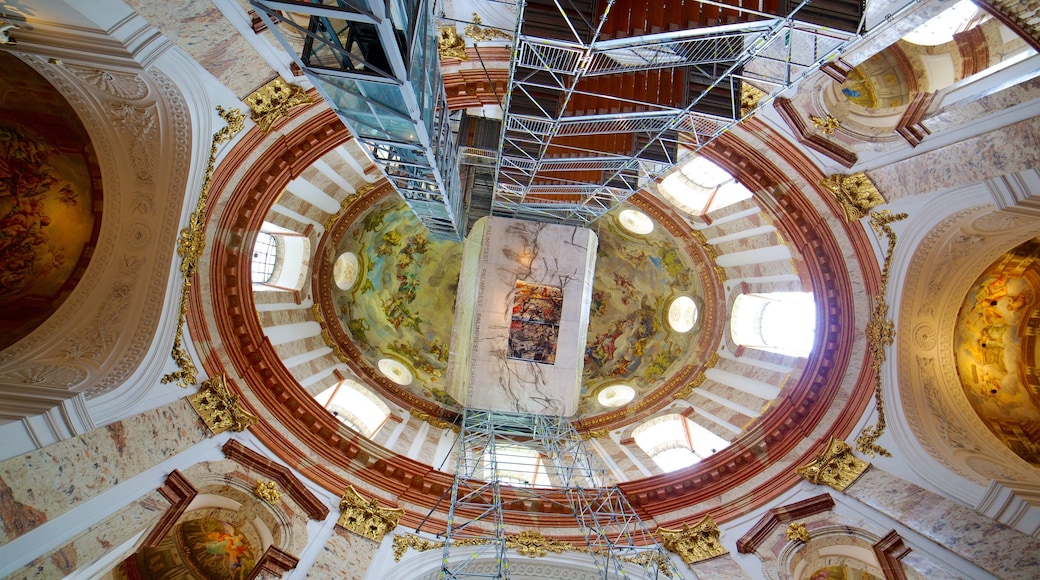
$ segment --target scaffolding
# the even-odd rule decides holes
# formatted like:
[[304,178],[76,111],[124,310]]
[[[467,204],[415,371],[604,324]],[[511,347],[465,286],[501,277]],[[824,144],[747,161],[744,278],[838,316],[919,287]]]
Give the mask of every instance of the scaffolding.
[[567,419],[554,416],[507,413],[498,411],[468,409],[464,412],[457,447],[457,464],[451,490],[440,577],[446,579],[509,578],[509,536],[507,526],[513,513],[530,515],[535,504],[546,514],[545,521],[577,523],[584,540],[583,552],[589,557],[604,580],[682,578],[677,569],[606,471],[595,463],[583,440]]

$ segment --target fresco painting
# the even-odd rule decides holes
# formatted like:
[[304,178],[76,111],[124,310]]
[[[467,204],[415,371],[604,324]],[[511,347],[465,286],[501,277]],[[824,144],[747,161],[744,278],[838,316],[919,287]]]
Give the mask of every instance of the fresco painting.
[[[90,258],[100,225],[100,178],[95,156],[85,129],[68,104],[45,80],[24,64],[8,55],[0,55],[0,66],[11,66],[25,76],[0,80],[0,349],[9,346],[32,331],[56,310],[77,284]],[[58,131],[58,122],[67,124],[68,128]]]
[[358,256],[360,270],[358,280],[351,289],[343,290],[334,285],[332,295],[341,323],[373,368],[380,358],[391,357],[407,365],[417,379],[405,388],[421,396],[429,397],[449,406],[454,406],[440,384],[446,371],[462,251],[461,243],[431,240],[426,230],[404,203],[395,196],[390,196],[375,205],[349,228],[339,242],[336,253],[352,252]]
[[700,300],[704,293],[690,257],[679,250],[679,243],[665,228],[657,227],[649,234],[639,236],[628,234],[616,219],[617,214],[632,207],[624,204],[593,224],[600,237],[583,377],[581,413],[595,412],[601,408],[593,397],[587,395],[603,384],[622,381],[636,389],[636,401],[672,372],[694,341],[691,336],[675,333],[667,326],[667,306],[677,295],[689,295],[702,307]]
[[1040,466],[1040,379],[1028,371],[1036,367],[1038,344],[1036,337],[1040,322],[1036,314],[1040,304],[1040,239],[1034,239],[1003,255],[978,278],[969,291],[959,313],[954,339],[957,368],[964,392],[970,404],[989,429],[1020,457],[1034,465]]
[[811,580],[881,580],[876,576],[869,572],[856,569],[841,565],[822,567],[807,577]]
[[[447,366],[463,244],[429,239],[425,229],[403,202],[390,194],[355,221],[339,240],[335,255],[351,251],[359,257],[359,280],[347,291],[332,285],[332,296],[342,326],[373,369],[380,358],[391,357],[406,364],[417,379],[403,388],[453,409],[459,405],[444,389],[443,381]],[[591,394],[604,384],[623,381],[635,388],[639,399],[682,365],[700,327],[687,334],[675,333],[667,324],[667,307],[677,295],[690,295],[703,310],[703,289],[692,258],[680,249],[680,244],[665,228],[657,227],[649,235],[635,236],[623,231],[615,216],[632,205],[622,205],[592,225],[600,239],[585,356],[580,413],[596,413],[604,410]],[[530,285],[520,289],[513,303],[509,357],[553,364],[562,296],[555,287]]]
[[518,281],[515,286],[509,336],[507,358],[550,364],[555,363],[563,301],[563,293],[561,288],[534,284]]

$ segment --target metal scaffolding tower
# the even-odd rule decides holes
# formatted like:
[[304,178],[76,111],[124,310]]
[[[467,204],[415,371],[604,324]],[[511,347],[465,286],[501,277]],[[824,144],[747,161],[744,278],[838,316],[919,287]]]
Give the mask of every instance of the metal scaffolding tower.
[[512,513],[532,514],[531,506],[537,504],[547,515],[546,520],[577,522],[584,537],[585,551],[605,580],[681,578],[679,572],[616,485],[609,483],[609,474],[595,464],[583,440],[568,420],[554,416],[507,413],[498,411],[468,409],[464,412],[457,447],[457,463],[452,489],[440,577],[446,579],[509,578],[508,543],[507,527]]

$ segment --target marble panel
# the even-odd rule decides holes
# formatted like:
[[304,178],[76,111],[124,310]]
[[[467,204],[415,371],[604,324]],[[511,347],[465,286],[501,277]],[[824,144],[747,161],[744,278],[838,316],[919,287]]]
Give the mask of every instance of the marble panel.
[[97,429],[76,438],[68,439],[0,463],[0,543],[5,543],[32,530],[66,511],[198,443],[210,436],[210,432],[184,398],[173,403]]
[[43,578],[59,578],[67,576],[74,571],[89,567],[111,551],[115,547],[124,543],[136,534],[153,526],[170,505],[159,493],[155,491],[117,511],[109,517],[77,535],[73,540],[61,547],[40,556],[8,577],[12,579]]
[[879,469],[872,467],[844,492],[850,496],[899,521],[948,549],[970,560],[977,565],[1001,578],[1014,579],[1030,579],[1040,577],[1040,541],[994,521],[967,508]]
[[306,578],[328,579],[335,578],[346,580],[362,580],[365,576],[379,547],[379,543],[352,533],[337,525],[322,551],[306,574]]
[[729,554],[724,554],[720,556],[692,564],[690,568],[694,573],[697,578],[723,578],[735,580],[740,579],[749,579],[751,578],[733,559]]
[[467,407],[515,412],[571,416],[577,411],[598,237],[589,229],[492,217],[478,223],[466,242],[460,279],[448,380],[449,393]]
[[231,24],[210,0],[183,0],[175,3],[162,0],[130,0],[126,3],[221,82],[241,98],[246,96],[270,80],[276,74],[242,35],[226,33]]

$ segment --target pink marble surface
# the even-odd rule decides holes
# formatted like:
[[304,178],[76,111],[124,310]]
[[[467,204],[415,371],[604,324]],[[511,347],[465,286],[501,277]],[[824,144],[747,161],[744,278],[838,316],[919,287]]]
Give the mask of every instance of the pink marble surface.
[[306,574],[306,578],[327,579],[335,578],[346,580],[363,580],[380,544],[352,533],[336,525],[335,531],[330,537],[317,559]]
[[211,434],[184,398],[171,404],[124,420],[0,463],[0,543],[5,543],[32,530],[57,516],[207,438]]
[[898,162],[866,172],[889,201],[915,196],[943,189],[976,183],[985,179],[1025,170],[1040,165],[1040,150],[1036,145],[1040,140],[1040,117],[1035,117],[992,132]]
[[729,579],[734,580],[751,578],[733,559],[728,553],[714,558],[692,564],[690,568],[698,578],[709,579]]
[[1009,528],[971,510],[872,466],[847,490],[846,494],[891,517],[999,577],[1009,579],[1034,579],[1040,577],[1040,540]]
[[142,530],[150,528],[170,505],[156,490],[143,498],[126,506],[101,522],[97,523],[78,535],[70,542],[59,548],[42,555],[8,577],[12,579],[45,578],[62,578],[77,570],[86,568]]
[[233,27],[220,11],[208,0],[182,0],[174,3],[161,0],[128,0],[128,4],[139,14],[238,96],[245,97],[271,79],[276,74],[240,34],[227,32]]

